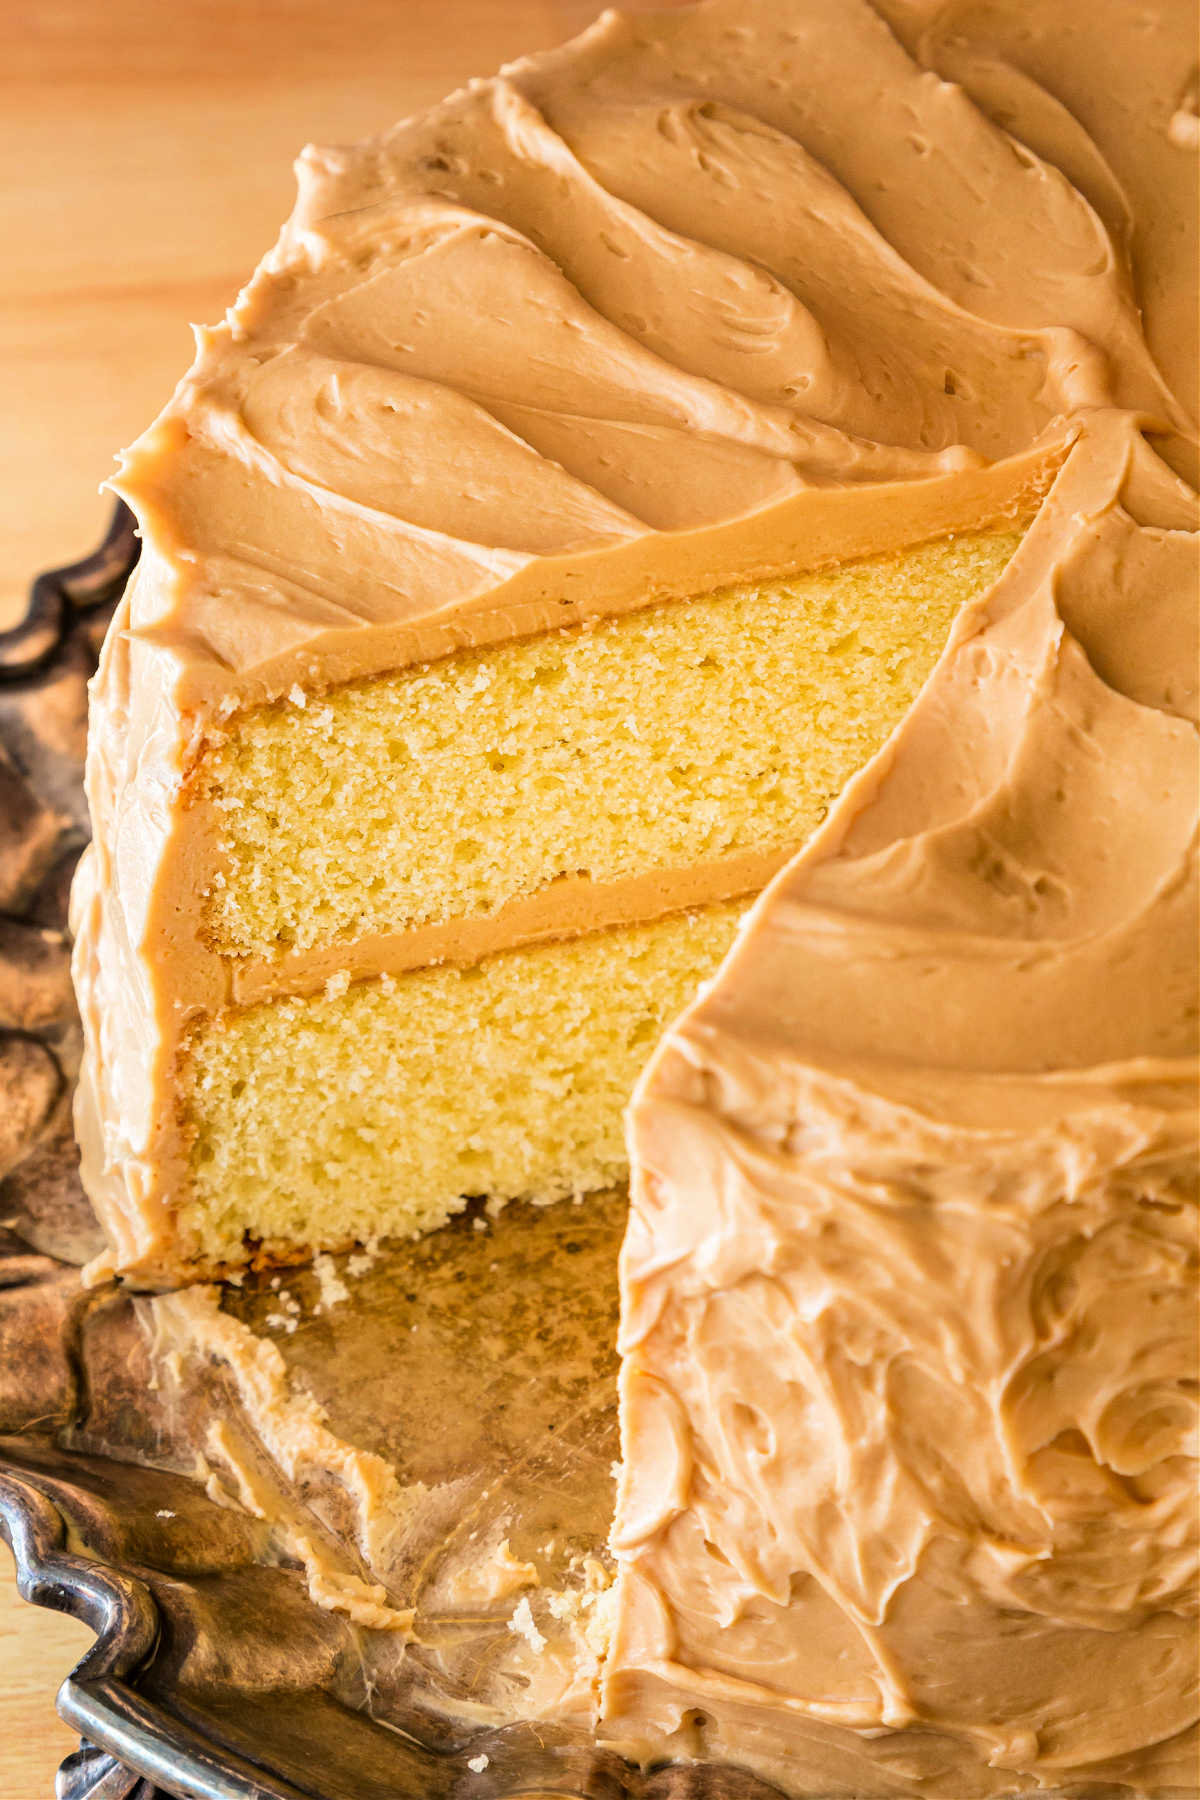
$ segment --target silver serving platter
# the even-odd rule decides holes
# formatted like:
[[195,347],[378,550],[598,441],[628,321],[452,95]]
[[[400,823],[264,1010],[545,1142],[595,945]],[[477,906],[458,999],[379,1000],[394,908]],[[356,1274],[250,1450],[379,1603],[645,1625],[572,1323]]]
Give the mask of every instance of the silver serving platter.
[[[418,1599],[412,1642],[313,1603],[303,1568],[271,1523],[195,1477],[213,1426],[237,1432],[268,1481],[270,1464],[221,1359],[196,1351],[173,1389],[153,1357],[164,1303],[108,1285],[85,1290],[78,1269],[101,1245],[78,1177],[69,1101],[80,1049],[65,930],[68,881],[88,830],[82,787],[87,683],[107,621],[138,554],[132,519],[122,506],[96,554],[35,583],[25,621],[0,637],[0,1525],[12,1547],[24,1598],[85,1620],[97,1641],[58,1691],[58,1712],[82,1737],[57,1777],[59,1800],[152,1800],[157,1793],[201,1800],[512,1800],[537,1793],[577,1800],[766,1800],[777,1791],[736,1768],[691,1762],[638,1771],[571,1723],[552,1727],[521,1713],[521,1681],[504,1608],[443,1605],[450,1572],[503,1529],[516,1557],[552,1546],[559,1571],[575,1570],[604,1544],[615,1449],[615,1257],[624,1211],[620,1194],[542,1210],[514,1206],[492,1221],[477,1207],[436,1237],[381,1254],[334,1310],[312,1272],[287,1272],[288,1320],[281,1320],[281,1277],[264,1274],[223,1292],[224,1314],[278,1350],[294,1388],[314,1396],[340,1437],[399,1472],[408,1492],[442,1495],[398,1543],[396,1580]],[[368,1578],[344,1515],[347,1495],[308,1478],[289,1496],[335,1561]]]

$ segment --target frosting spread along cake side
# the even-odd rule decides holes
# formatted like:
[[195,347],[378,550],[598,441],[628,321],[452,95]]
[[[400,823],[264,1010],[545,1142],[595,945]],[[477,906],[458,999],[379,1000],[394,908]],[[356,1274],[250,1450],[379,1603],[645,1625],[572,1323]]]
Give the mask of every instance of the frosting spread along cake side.
[[471,1194],[547,1199],[621,1178],[620,1107],[650,1053],[629,1117],[633,1209],[622,1264],[622,1470],[613,1540],[619,1571],[602,1729],[637,1756],[708,1754],[748,1764],[797,1793],[989,1795],[1084,1782],[1159,1794],[1189,1788],[1194,1725],[1196,516],[1195,125],[1185,8],[949,0],[709,0],[691,9],[604,18],[563,50],[519,63],[354,150],[305,152],[296,213],[120,476],[145,544],[94,686],[88,790],[97,834],[75,886],[76,973],[87,1042],[78,1113],[85,1180],[112,1243],[107,1266],[151,1285],[441,1222]]
[[1089,1781],[1149,1792],[1194,1791],[1197,1750],[1196,1199],[1195,569],[1185,496],[1123,418],[1093,420],[975,629],[961,636],[888,750],[844,797],[825,831],[763,897],[710,993],[691,1008],[656,1055],[632,1106],[633,1206],[622,1259],[622,1478],[613,1540],[621,1568],[605,1705],[622,1743],[749,1760],[796,1792],[996,1794]]
[[[608,1731],[633,1752],[736,1756],[796,1792],[1002,1794],[1055,1787],[1190,1793],[1196,1789],[1197,587],[1195,494],[1157,454],[1147,420],[1117,407],[1090,410],[1037,521],[988,599],[968,618],[901,729],[753,911],[716,982],[671,1030],[641,1082],[631,1111],[632,1213],[622,1257],[622,1474],[613,1539],[621,1574],[603,1698]],[[988,70],[987,97],[1023,92],[999,54],[1079,84],[1065,49],[1086,53],[1110,114],[1095,132],[1112,180],[1135,191],[1136,119],[1165,146],[1190,135],[1114,15],[1111,42],[1088,19],[993,8],[970,51],[956,33],[971,9],[950,9],[913,46],[934,62]],[[1141,269],[1154,268],[1154,230],[1142,214]],[[1195,171],[1180,159],[1178,218]],[[1163,52],[1166,20],[1141,23]]]

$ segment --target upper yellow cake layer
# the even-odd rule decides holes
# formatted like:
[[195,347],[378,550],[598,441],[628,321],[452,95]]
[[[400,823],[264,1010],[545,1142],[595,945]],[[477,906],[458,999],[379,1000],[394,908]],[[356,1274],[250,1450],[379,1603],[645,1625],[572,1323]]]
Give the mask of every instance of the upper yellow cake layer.
[[1019,538],[996,530],[950,538],[831,570],[746,585],[503,646],[466,652],[412,669],[254,711],[209,758],[205,781],[221,813],[225,866],[211,897],[207,918],[215,947],[234,956],[267,957],[371,933],[490,913],[569,874],[610,882],[658,868],[684,868],[742,850],[787,846],[806,838],[851,774],[873,754],[904,714],[940,654],[956,611],[999,576]]

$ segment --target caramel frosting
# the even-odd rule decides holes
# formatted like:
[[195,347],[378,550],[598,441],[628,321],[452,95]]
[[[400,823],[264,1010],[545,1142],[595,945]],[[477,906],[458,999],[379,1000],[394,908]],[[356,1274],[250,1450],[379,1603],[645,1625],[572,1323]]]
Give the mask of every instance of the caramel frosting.
[[[1124,249],[1118,180],[1082,127],[1044,94],[1035,133],[1053,160],[1021,146],[968,95],[917,62],[866,4],[712,0],[689,11],[640,19],[609,13],[564,51],[525,61],[355,149],[304,152],[296,212],[222,327],[199,333],[196,361],[160,420],[126,456],[117,487],[139,511],[148,554],[130,599],[129,630],[171,666],[182,706],[283,693],[292,679],[328,682],[635,600],[637,589],[692,593],[732,567],[776,562],[791,533],[808,542],[823,509],[785,504],[838,489],[844,518],[864,491],[1002,462],[1062,436],[1063,421],[1093,406],[1118,405],[1186,437],[1189,416],[1154,361],[1188,330],[1186,282],[1155,295],[1158,330],[1145,338]],[[871,130],[850,126],[848,93],[871,95]],[[758,516],[757,544],[733,523]]]
[[606,1699],[612,1738],[650,1754],[712,1749],[818,1793],[1002,1794],[1084,1780],[1159,1792],[1193,1783],[1184,1737],[1195,1718],[1192,1287],[1195,1265],[1195,259],[1194,54],[1182,5],[1101,0],[708,0],[688,10],[603,18],[562,51],[517,64],[356,149],[304,153],[296,212],[222,327],[199,334],[196,363],[115,484],[139,513],[145,547],[95,684],[89,791],[97,838],[76,885],[77,977],[88,1042],[79,1113],[86,1178],[122,1269],[159,1281],[179,1272],[170,1201],[182,1175],[170,1096],[181,1031],[234,993],[236,975],[202,946],[198,910],[216,849],[187,781],[205,744],[243,706],[768,573],[831,563],[1041,509],[1001,583],[960,619],[946,654],[905,724],[755,910],[721,976],[662,1047],[633,1107],[634,1207],[623,1267],[625,1468],[613,1541],[623,1563]]
[[[1082,411],[1079,434],[1033,527],[993,592],[960,616],[948,651],[901,728],[753,910],[720,974],[658,1050],[630,1108],[633,1208],[622,1260],[622,1480],[612,1543],[621,1564],[605,1729],[634,1753],[734,1755],[797,1793],[977,1796],[1088,1784],[1142,1794],[1193,1791],[1197,1756],[1197,663],[1196,505],[1179,442],[1152,447],[1138,406]],[[1017,171],[1045,155],[1106,228],[1105,263],[1142,309],[1133,369],[1151,348],[1185,408],[1192,405],[1196,332],[1176,314],[1177,242],[1195,175],[1171,126],[1191,54],[1167,9],[1095,23],[1095,8],[883,7],[915,61],[952,77],[1010,130]],[[1110,394],[1126,388],[1116,365],[1133,346],[1107,339]],[[879,27],[847,7],[845,40]],[[977,177],[980,230],[997,195]],[[947,114],[968,100],[938,83]]]
[[[610,1730],[636,1743],[685,1730],[689,1708],[712,1721],[704,1746],[746,1753],[797,1792],[994,1794],[1088,1778],[1158,1791],[1194,1777],[1196,1693],[1196,606],[1186,533],[1166,525],[1184,496],[1117,414],[1091,424],[1007,573],[956,640],[899,734],[756,907],[717,982],[661,1047],[631,1109],[634,1203],[623,1259],[623,1481],[613,1542],[623,1561],[609,1690]],[[1131,474],[1154,524],[1137,520]]]

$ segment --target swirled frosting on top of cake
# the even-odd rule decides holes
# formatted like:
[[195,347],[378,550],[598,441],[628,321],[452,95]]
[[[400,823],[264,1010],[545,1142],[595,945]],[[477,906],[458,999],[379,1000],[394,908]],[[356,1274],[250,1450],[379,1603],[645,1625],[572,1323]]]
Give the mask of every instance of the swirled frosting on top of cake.
[[[1031,72],[1003,65],[942,16],[938,40],[955,80],[909,52],[916,7],[710,2],[671,13],[605,17],[561,51],[523,61],[353,149],[305,151],[295,214],[222,326],[200,334],[196,362],[156,426],[128,453],[118,487],[138,508],[149,555],[131,601],[131,629],[179,661],[179,696],[260,697],[316,670],[324,682],[631,600],[637,589],[686,594],[798,549],[810,563],[842,553],[834,532],[880,540],[871,518],[899,483],[943,482],[948,526],[957,524],[950,474],[980,470],[1063,440],[1065,421],[1109,404],[1186,435],[1190,400],[1176,397],[1190,343],[1185,220],[1154,191],[1189,156],[1131,102],[1097,121],[1095,91],[1130,91],[1081,13],[1057,34],[1059,64],[1089,97],[1081,119]],[[1178,80],[1169,51],[1146,29],[1137,68],[1159,84]]]

